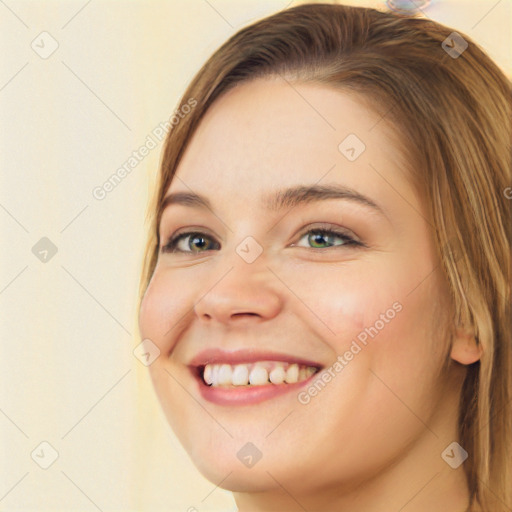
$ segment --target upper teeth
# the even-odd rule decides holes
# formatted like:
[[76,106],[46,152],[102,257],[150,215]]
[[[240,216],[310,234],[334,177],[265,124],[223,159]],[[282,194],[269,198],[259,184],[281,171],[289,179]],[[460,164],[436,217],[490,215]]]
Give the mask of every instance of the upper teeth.
[[206,364],[204,368],[203,377],[205,383],[214,386],[235,386],[254,385],[277,384],[287,383],[290,384],[305,380],[316,372],[317,368],[309,366],[273,361],[263,361],[252,363],[231,365],[229,364]]

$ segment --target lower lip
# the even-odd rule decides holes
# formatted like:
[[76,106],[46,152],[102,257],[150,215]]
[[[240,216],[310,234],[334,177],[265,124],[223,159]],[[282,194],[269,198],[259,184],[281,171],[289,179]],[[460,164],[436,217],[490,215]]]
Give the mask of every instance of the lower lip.
[[245,387],[246,386],[232,387],[214,387],[206,385],[201,376],[194,375],[198,382],[200,395],[207,401],[220,405],[231,406],[256,404],[291,392],[297,391],[308,384],[320,373],[318,371],[306,380],[291,384],[273,384]]

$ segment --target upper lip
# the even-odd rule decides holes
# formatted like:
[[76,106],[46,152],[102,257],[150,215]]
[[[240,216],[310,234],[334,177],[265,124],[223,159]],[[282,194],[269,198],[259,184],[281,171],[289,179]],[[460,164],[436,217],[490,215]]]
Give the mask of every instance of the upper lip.
[[190,361],[189,365],[195,367],[205,366],[207,364],[237,364],[250,363],[260,361],[280,361],[314,367],[321,369],[323,365],[315,361],[283,353],[268,351],[242,349],[229,351],[217,348],[210,348],[200,352]]

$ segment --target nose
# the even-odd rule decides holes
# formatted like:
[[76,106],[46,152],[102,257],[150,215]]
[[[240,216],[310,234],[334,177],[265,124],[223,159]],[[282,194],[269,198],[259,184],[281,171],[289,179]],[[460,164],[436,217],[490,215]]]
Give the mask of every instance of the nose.
[[231,266],[228,270],[208,283],[202,290],[202,296],[198,298],[194,307],[195,313],[201,321],[209,323],[215,322],[223,324],[261,321],[269,320],[275,317],[282,308],[283,300],[280,294],[280,289],[273,273],[263,265],[250,264],[240,261]]

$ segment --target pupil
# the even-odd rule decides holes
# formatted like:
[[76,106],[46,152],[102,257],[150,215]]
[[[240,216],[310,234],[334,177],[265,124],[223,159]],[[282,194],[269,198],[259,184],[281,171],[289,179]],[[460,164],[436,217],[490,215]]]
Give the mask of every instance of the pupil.
[[326,238],[322,235],[317,233],[313,235],[315,245],[316,244],[319,244],[326,243],[321,241],[325,239]]
[[204,244],[204,238],[202,237],[197,237],[193,238],[193,243],[196,244],[196,243],[201,246],[205,245]]

